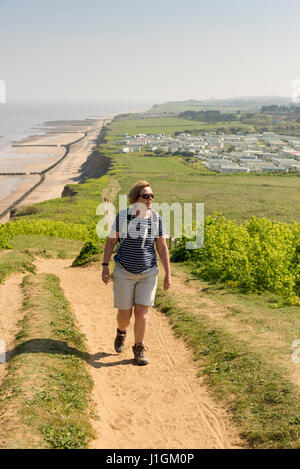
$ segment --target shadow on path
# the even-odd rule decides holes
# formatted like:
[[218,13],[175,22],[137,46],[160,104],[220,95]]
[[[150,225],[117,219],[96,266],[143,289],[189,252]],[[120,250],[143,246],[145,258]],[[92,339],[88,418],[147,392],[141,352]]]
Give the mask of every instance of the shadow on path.
[[17,346],[13,349],[6,352],[6,362],[9,362],[14,356],[22,354],[43,353],[58,355],[58,354],[74,356],[86,361],[88,365],[97,368],[108,367],[120,365],[136,365],[134,359],[125,359],[107,363],[101,361],[101,359],[112,356],[119,356],[119,354],[114,353],[114,354],[103,352],[98,352],[94,354],[83,352],[76,348],[68,346],[67,342],[51,339],[31,339]]

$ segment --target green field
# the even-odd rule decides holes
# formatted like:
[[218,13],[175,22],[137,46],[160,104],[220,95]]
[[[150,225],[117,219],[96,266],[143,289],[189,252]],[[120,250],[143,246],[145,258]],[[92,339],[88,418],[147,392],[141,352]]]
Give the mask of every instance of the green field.
[[216,131],[219,129],[229,129],[235,126],[243,130],[240,131],[252,131],[254,127],[250,124],[244,124],[236,121],[228,122],[222,122],[215,124],[189,120],[175,117],[162,117],[158,118],[145,118],[141,119],[127,118],[115,120],[112,125],[113,131],[113,135],[120,137],[125,133],[131,135],[143,133],[148,134],[165,133],[173,136],[175,132],[182,131],[192,131],[207,132]]
[[[293,220],[300,221],[300,176],[289,174],[278,175],[261,173],[228,174],[215,173],[206,169],[198,159],[192,158],[190,162],[186,159],[174,156],[158,157],[143,156],[148,152],[135,152],[131,154],[118,154],[118,147],[114,142],[125,133],[132,134],[157,132],[167,132],[172,133],[177,130],[184,130],[187,121],[174,118],[161,118],[159,119],[120,119],[111,124],[107,140],[101,147],[104,153],[113,158],[114,166],[109,173],[117,177],[123,193],[128,193],[129,189],[137,180],[146,179],[150,184],[155,194],[155,202],[191,202],[205,203],[205,214],[209,215],[216,211],[222,212],[227,218],[234,219],[238,222],[248,219],[253,215],[260,217],[265,217],[278,221],[290,222]],[[160,127],[152,127],[156,122]],[[200,123],[191,123],[195,126]]]

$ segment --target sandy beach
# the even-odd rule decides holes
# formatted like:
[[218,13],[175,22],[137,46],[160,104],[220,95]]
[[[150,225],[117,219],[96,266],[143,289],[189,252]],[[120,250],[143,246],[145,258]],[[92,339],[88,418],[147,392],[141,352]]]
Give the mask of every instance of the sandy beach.
[[[40,176],[36,174],[30,174],[30,172],[41,172],[61,159],[65,154],[69,145],[69,151],[66,157],[52,169],[45,174],[45,180],[28,195],[18,206],[31,204],[54,198],[60,197],[65,185],[69,183],[77,183],[81,173],[80,168],[95,148],[97,139],[103,125],[111,121],[114,115],[105,115],[98,118],[75,121],[61,121],[49,123],[45,135],[30,136],[18,142],[14,142],[6,153],[7,157],[0,160],[0,172],[23,172],[27,174],[10,176],[0,175],[1,193],[5,198],[0,199],[0,214],[4,211],[40,180]],[[5,223],[9,218],[9,213],[0,218],[0,223]],[[11,183],[10,191],[5,185],[6,181]]]

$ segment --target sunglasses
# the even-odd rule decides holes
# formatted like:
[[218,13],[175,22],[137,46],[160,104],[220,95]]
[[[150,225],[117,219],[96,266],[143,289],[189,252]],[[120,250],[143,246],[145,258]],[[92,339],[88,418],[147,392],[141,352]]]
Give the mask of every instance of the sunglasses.
[[143,194],[139,196],[142,197],[144,199],[149,199],[151,196],[152,200],[154,198],[154,194]]

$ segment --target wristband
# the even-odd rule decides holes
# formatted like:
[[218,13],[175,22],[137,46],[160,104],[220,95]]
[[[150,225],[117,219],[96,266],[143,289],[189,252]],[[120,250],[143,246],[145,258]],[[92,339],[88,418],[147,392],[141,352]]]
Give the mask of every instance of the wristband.
[[106,263],[102,263],[102,266],[108,266],[110,264]]

